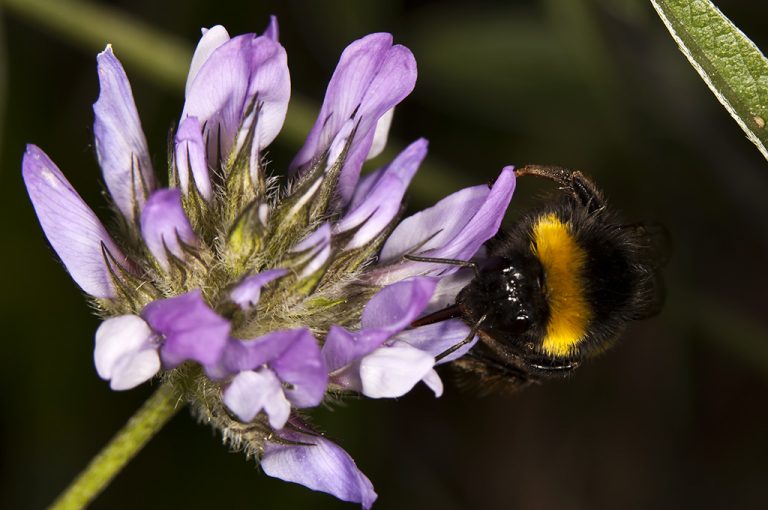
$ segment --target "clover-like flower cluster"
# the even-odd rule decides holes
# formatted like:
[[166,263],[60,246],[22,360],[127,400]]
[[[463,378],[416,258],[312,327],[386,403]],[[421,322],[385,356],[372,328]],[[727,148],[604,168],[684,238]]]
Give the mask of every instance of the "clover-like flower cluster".
[[[469,327],[458,318],[416,328],[410,326],[419,317],[450,304],[472,275],[454,266],[404,259],[404,255],[470,260],[496,232],[514,189],[513,169],[505,168],[492,187],[482,185],[459,191],[430,208],[399,222],[405,190],[427,152],[427,141],[416,140],[387,165],[361,177],[362,164],[383,150],[394,107],[415,87],[416,64],[412,53],[383,33],[367,35],[345,49],[330,82],[317,121],[288,169],[288,186],[280,187],[265,173],[265,150],[282,128],[291,93],[285,49],[280,45],[274,18],[264,33],[230,37],[221,25],[205,30],[192,59],[186,87],[186,99],[169,155],[168,186],[163,188],[154,172],[127,76],[109,45],[97,58],[101,94],[94,105],[96,153],[118,220],[114,229],[107,230],[45,153],[30,144],[23,159],[23,177],[45,235],[77,284],[90,296],[104,319],[96,334],[94,358],[97,371],[116,391],[132,388],[159,375],[175,386],[202,419],[220,430],[226,440],[258,458],[265,473],[368,506],[377,498],[370,482],[345,451],[316,432],[294,410],[316,407],[329,397],[353,391],[373,398],[402,396],[421,380],[440,396],[443,384],[434,369],[437,356],[471,335]],[[438,362],[452,361],[472,348],[472,341]]]

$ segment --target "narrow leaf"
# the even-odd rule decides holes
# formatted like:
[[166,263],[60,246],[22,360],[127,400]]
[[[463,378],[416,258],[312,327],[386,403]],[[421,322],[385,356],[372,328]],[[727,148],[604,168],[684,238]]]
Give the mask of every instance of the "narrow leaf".
[[681,50],[715,95],[762,153],[768,160],[768,60],[747,37],[708,0],[650,0]]

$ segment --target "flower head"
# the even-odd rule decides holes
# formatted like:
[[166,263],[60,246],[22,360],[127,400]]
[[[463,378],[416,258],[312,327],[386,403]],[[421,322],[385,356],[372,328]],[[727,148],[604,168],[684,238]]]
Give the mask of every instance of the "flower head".
[[460,318],[414,328],[415,319],[453,301],[469,277],[456,267],[404,259],[408,254],[468,260],[481,255],[483,243],[495,234],[514,189],[514,173],[506,167],[493,186],[479,186],[459,191],[426,210],[400,221],[403,194],[427,152],[427,141],[417,139],[388,164],[361,177],[363,163],[383,150],[394,107],[410,93],[416,81],[416,63],[409,49],[393,43],[390,34],[372,34],[352,43],[343,53],[330,82],[317,121],[290,166],[288,187],[281,189],[268,177],[264,155],[283,125],[291,92],[285,49],[279,44],[275,18],[264,33],[232,37],[220,26],[205,30],[190,65],[185,101],[172,145],[166,187],[154,172],[126,73],[109,46],[96,58],[101,90],[94,108],[97,157],[118,219],[116,230],[107,230],[54,164],[39,148],[29,145],[23,159],[23,177],[46,237],[77,284],[89,295],[105,319],[96,332],[94,359],[98,374],[116,390],[129,389],[160,375],[176,386],[200,417],[220,430],[226,440],[259,458],[266,473],[370,507],[376,497],[371,484],[347,453],[314,430],[295,410],[319,406],[327,396],[355,392],[374,398],[402,396],[422,380],[438,397],[444,389],[434,366],[465,354],[472,342],[436,362],[438,356],[470,335],[470,329]]

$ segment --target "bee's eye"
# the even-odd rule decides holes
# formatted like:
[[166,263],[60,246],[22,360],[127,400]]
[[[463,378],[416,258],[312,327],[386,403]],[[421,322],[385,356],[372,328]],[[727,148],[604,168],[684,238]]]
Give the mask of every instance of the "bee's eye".
[[532,321],[527,312],[521,309],[522,310],[518,310],[517,315],[504,315],[494,317],[491,323],[494,328],[504,332],[507,335],[511,337],[516,337],[525,333],[531,327]]
[[526,331],[531,327],[532,322],[530,317],[528,313],[524,312],[525,313],[516,317],[514,323],[514,328],[517,332],[521,334]]

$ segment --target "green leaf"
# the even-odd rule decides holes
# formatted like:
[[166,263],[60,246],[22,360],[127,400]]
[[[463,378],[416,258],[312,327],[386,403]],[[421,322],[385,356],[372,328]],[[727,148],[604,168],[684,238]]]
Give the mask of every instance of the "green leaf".
[[654,7],[682,51],[715,95],[762,153],[768,160],[768,61],[756,46],[708,0],[651,0]]

